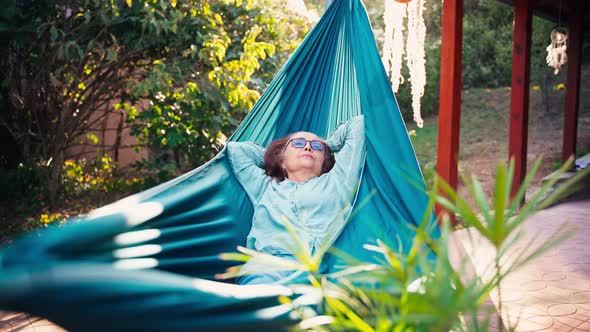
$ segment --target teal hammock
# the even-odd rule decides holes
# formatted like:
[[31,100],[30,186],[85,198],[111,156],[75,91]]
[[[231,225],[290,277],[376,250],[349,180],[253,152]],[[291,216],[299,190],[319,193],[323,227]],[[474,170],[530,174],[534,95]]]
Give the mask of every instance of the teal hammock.
[[[251,226],[253,207],[231,171],[224,150],[205,165],[170,181],[96,210],[83,218],[21,238],[0,252],[0,308],[21,311],[44,317],[72,331],[258,331],[262,330],[279,331],[297,323],[299,319],[292,310],[278,302],[278,294],[297,296],[287,288],[279,286],[241,286],[215,281],[214,276],[235,263],[219,259],[219,253],[235,252],[238,245],[244,245]],[[380,59],[366,12],[360,0],[335,0],[276,77],[232,137],[230,141],[254,141],[264,146],[273,140],[295,131],[309,131],[325,137],[339,124],[361,113],[365,116],[367,154],[357,198],[358,207],[332,246],[360,260],[375,262],[375,253],[362,248],[365,243],[373,244],[380,239],[406,251],[415,235],[413,228],[421,222],[428,203],[420,170],[396,101]],[[324,257],[323,265],[329,273],[342,265],[337,256]]]

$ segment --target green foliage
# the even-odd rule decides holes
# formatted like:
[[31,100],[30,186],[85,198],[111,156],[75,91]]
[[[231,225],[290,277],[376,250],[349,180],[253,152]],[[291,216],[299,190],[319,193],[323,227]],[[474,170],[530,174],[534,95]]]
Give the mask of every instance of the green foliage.
[[113,159],[105,155],[98,156],[93,160],[89,161],[85,159],[75,160],[69,160],[65,161],[63,169],[62,178],[63,187],[66,196],[76,196],[86,192],[107,191],[108,188],[107,184],[113,180],[115,171],[117,166]]
[[[207,2],[194,0],[178,1],[105,1],[100,0],[50,1],[13,1],[7,1],[0,17],[1,44],[6,51],[0,57],[0,69],[5,75],[0,86],[0,102],[7,110],[0,115],[0,124],[11,134],[20,150],[24,164],[44,164],[49,170],[44,179],[52,201],[56,200],[61,190],[61,172],[65,150],[112,113],[126,114],[134,126],[134,133],[144,142],[154,142],[154,147],[173,150],[192,166],[200,163],[211,155],[223,135],[228,136],[257,99],[275,72],[300,41],[309,26],[304,20],[292,15],[271,0],[234,0]],[[162,94],[174,98],[158,99]],[[88,136],[87,140],[96,141],[96,137]]]
[[91,195],[99,193],[113,194],[120,193],[128,194],[141,191],[173,178],[176,174],[174,165],[170,164],[161,164],[145,162],[138,162],[127,172],[118,170],[117,163],[111,158],[106,155],[101,155],[92,160],[81,159],[77,160],[67,160],[64,164],[62,175],[62,181],[66,198],[74,198],[83,195]]
[[[286,58],[295,48],[308,28],[302,19],[290,16],[270,1],[261,0],[244,3],[231,1],[227,3],[218,2],[195,4],[190,8],[190,14],[199,19],[198,30],[190,34],[190,47],[182,53],[190,63],[182,66],[172,64],[167,56],[154,61],[151,75],[135,87],[135,95],[142,95],[150,101],[142,112],[131,112],[127,120],[132,123],[134,135],[158,149],[173,149],[191,166],[195,166],[209,159],[232,132],[258,99],[261,92],[271,80],[274,73]],[[179,70],[171,71],[170,65],[176,66]]]
[[[241,254],[225,254],[222,258],[239,261],[253,261],[272,270],[296,270],[307,272],[312,286],[321,290],[324,300],[323,316],[319,319],[313,315],[305,316],[301,326],[320,331],[489,331],[489,317],[482,325],[476,315],[489,313],[481,305],[491,291],[499,288],[503,279],[560,243],[571,235],[571,230],[561,228],[542,242],[536,240],[536,235],[525,234],[526,228],[521,227],[523,222],[537,211],[546,207],[572,190],[573,186],[590,173],[590,169],[580,173],[547,195],[548,191],[572,163],[567,164],[524,205],[520,204],[528,186],[540,164],[538,160],[513,199],[509,197],[514,171],[513,162],[507,167],[501,163],[497,168],[495,189],[490,206],[477,177],[464,178],[470,194],[476,199],[477,206],[474,210],[443,180],[437,179],[434,187],[429,192],[430,201],[421,224],[416,230],[411,249],[404,254],[380,241],[375,245],[365,245],[366,249],[374,251],[380,258],[378,263],[357,262],[349,258],[350,267],[334,274],[324,275],[319,272],[321,257],[309,254],[309,250],[304,250],[306,242],[290,232],[299,245],[295,254],[297,261],[276,257],[240,247]],[[493,246],[495,253],[490,267],[491,275],[472,276],[464,269],[466,264],[452,265],[449,259],[449,237],[451,231],[447,217],[441,218],[441,238],[431,237],[432,231],[426,228],[435,203],[440,204],[464,222],[476,236],[477,241],[483,241]],[[240,270],[239,266],[230,269],[222,278],[253,272]],[[347,258],[344,253],[333,252]],[[436,253],[434,262],[431,253]],[[527,241],[524,245],[516,241]],[[464,317],[471,318],[464,322]]]
[[466,1],[463,28],[463,87],[490,87],[509,86],[511,82],[513,8],[498,1]]
[[39,216],[38,220],[30,220],[30,222],[35,222],[44,226],[47,227],[51,225],[55,225],[65,221],[64,216],[61,215],[61,213],[44,213]]
[[0,169],[0,186],[3,188],[10,188],[10,190],[4,190],[0,191],[0,201],[6,202],[12,206],[17,202],[21,202],[28,206],[36,206],[43,197],[42,195],[47,191],[43,180],[47,172],[47,167],[40,165],[28,165],[20,164],[14,169]]
[[[513,25],[514,8],[497,1],[473,1],[466,1],[464,23],[463,58],[463,81],[464,87],[496,87],[507,86],[511,85]],[[550,32],[555,27],[553,23],[534,15],[532,27],[531,62],[531,84],[540,85],[544,95],[543,100],[547,110],[547,94],[551,86],[556,84],[558,80],[547,65],[545,60],[547,53],[546,48],[550,43]]]

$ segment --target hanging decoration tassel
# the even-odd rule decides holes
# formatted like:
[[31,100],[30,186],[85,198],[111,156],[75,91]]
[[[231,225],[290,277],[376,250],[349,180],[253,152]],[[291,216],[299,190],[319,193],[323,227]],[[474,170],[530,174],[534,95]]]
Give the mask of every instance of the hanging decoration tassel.
[[565,31],[560,28],[555,28],[551,33],[551,44],[547,48],[547,55],[546,59],[548,66],[554,68],[554,74],[557,75],[560,71],[562,66],[567,63],[567,56],[566,52],[567,48],[566,43],[567,39],[567,35]]
[[[398,92],[400,86],[405,81],[401,72],[403,55],[406,54],[406,63],[410,73],[413,115],[415,121],[419,127],[423,127],[423,121],[420,113],[421,107],[420,100],[424,93],[424,89],[426,82],[425,57],[424,44],[426,33],[426,27],[424,23],[424,16],[425,0],[416,0],[412,1],[406,0],[385,0],[385,10],[384,14],[385,26],[383,53],[382,59],[387,73],[390,77],[391,82],[394,93]],[[407,38],[405,48],[403,39],[404,31],[404,27],[403,22],[407,17]]]
[[401,75],[402,64],[402,60],[404,52],[403,28],[403,22],[406,17],[406,6],[408,5],[389,0],[385,0],[385,4],[384,17],[385,25],[383,49],[383,53],[382,58],[386,72],[389,76],[394,93],[398,92],[400,84],[403,84],[404,80],[402,73]]
[[424,93],[426,82],[426,76],[425,65],[426,63],[424,45],[426,33],[426,28],[423,15],[424,9],[424,0],[417,0],[408,4],[408,33],[406,51],[407,63],[410,73],[410,77],[412,96],[413,119],[421,129],[423,126],[423,120],[420,113],[421,107],[420,100]]

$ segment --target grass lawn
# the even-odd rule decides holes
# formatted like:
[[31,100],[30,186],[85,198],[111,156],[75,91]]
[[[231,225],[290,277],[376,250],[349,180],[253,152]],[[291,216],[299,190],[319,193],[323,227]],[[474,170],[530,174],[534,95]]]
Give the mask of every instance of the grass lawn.
[[[489,196],[492,190],[496,166],[500,162],[506,162],[508,158],[510,95],[510,88],[500,88],[496,89],[472,89],[463,91],[462,97],[461,124],[459,151],[459,171],[477,176],[482,182],[485,191]],[[528,146],[528,168],[538,158],[543,158],[544,162],[529,191],[534,191],[540,184],[543,177],[558,168],[560,164],[563,132],[563,106],[566,90],[555,90],[550,93],[550,111],[545,113],[541,100],[541,92],[530,89],[530,98]],[[438,132],[438,117],[426,117],[424,128],[418,128],[414,123],[408,124],[408,130],[415,130],[417,135],[410,137],[428,184],[432,182],[431,177],[435,175]],[[590,103],[581,100],[579,119],[577,147],[577,155],[582,156],[590,151]],[[584,77],[590,81],[590,71],[586,69]],[[459,182],[459,192],[465,194],[464,189]],[[590,93],[589,86],[580,95]]]

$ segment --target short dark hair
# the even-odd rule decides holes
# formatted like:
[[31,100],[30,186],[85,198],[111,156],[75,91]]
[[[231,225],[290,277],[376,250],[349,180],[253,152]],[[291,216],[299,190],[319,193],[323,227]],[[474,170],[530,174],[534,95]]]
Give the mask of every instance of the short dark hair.
[[[287,178],[287,174],[282,165],[283,152],[291,137],[291,133],[289,135],[273,141],[269,145],[266,149],[264,156],[263,169],[265,169],[266,174],[274,179],[278,182],[281,182]],[[326,143],[324,151],[324,160],[320,174],[324,174],[330,171],[333,167],[335,163],[335,159],[329,146]]]

